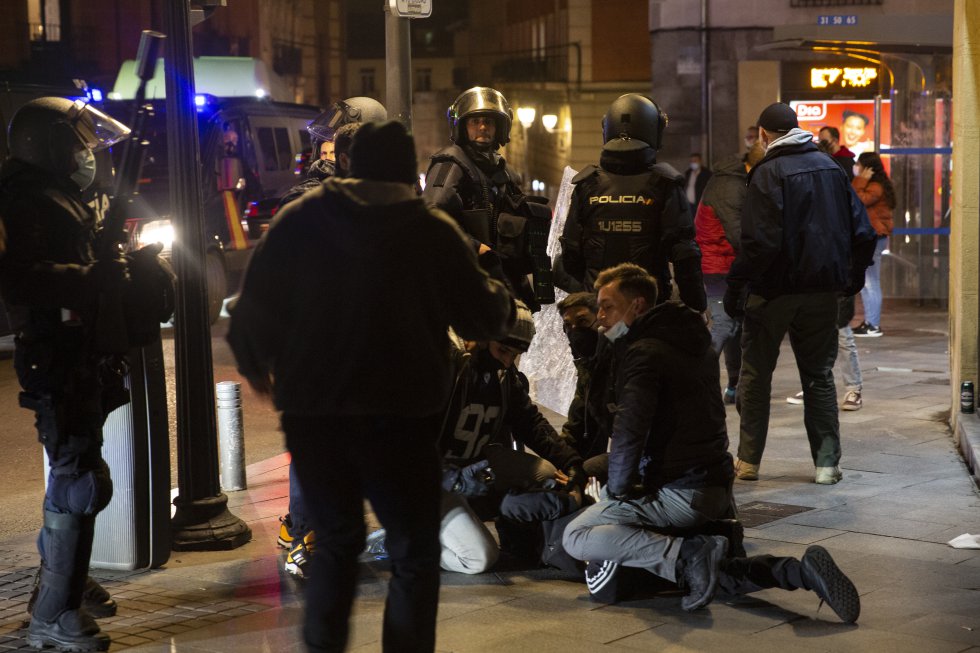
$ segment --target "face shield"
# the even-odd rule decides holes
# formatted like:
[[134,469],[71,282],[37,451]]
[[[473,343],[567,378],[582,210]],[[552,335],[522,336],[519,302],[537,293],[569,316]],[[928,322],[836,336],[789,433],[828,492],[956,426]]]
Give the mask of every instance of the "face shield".
[[131,129],[98,109],[81,100],[76,100],[67,111],[67,120],[83,145],[91,151],[96,152],[107,148],[129,137]]

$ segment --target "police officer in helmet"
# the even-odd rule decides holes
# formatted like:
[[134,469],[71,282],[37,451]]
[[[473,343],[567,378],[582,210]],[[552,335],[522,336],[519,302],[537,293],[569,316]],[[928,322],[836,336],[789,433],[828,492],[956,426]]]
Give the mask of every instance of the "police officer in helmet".
[[95,261],[96,219],[94,211],[82,201],[81,193],[95,178],[95,153],[128,136],[130,129],[85,103],[52,96],[30,101],[16,112],[9,127],[10,156],[0,168],[0,218],[5,231],[3,256],[0,260],[0,287],[16,336],[14,366],[23,390],[18,397],[21,406],[35,411],[38,436],[49,457],[50,471],[43,509],[43,526],[37,542],[42,564],[31,606],[32,618],[26,641],[35,648],[53,647],[61,651],[103,651],[109,647],[109,637],[101,631],[92,616],[112,616],[116,606],[106,591],[88,577],[96,515],[108,504],[113,492],[108,468],[101,456],[102,425],[108,412],[128,400],[120,375],[106,368],[104,356],[93,350],[94,317],[100,294],[108,284],[128,283],[127,263],[120,255],[104,261]]
[[700,251],[696,243],[692,211],[685,196],[682,175],[668,164],[655,162],[668,116],[649,98],[639,94],[624,94],[611,104],[603,120],[604,145],[598,166],[587,166],[573,180],[575,187],[561,240],[562,254],[558,263],[573,280],[565,290],[590,289],[601,270],[626,262],[638,264],[658,280],[661,297],[670,298],[671,273],[667,263],[672,263],[681,300],[693,310],[705,311],[706,301],[700,266]]
[[[501,245],[500,231],[504,233],[503,241],[514,231],[500,223],[502,213],[510,217],[525,196],[508,171],[505,159],[498,153],[498,149],[509,142],[513,113],[505,97],[493,88],[477,86],[469,89],[460,94],[448,109],[447,116],[452,144],[433,154],[427,174],[423,198],[428,205],[439,208],[450,214],[470,237],[480,256],[481,265],[492,275],[507,283],[514,294],[536,311],[540,306],[527,279],[528,270],[519,257],[507,249],[511,242]],[[505,218],[511,226],[521,222]]]

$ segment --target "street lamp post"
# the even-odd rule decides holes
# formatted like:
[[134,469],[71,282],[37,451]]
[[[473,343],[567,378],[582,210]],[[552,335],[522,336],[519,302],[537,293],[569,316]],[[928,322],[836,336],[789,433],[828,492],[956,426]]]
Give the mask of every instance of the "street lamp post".
[[194,99],[194,82],[189,0],[166,0],[164,12],[165,31],[168,35],[166,70],[167,138],[169,161],[171,202],[177,237],[173,253],[174,266],[178,277],[175,342],[178,483],[179,493],[174,502],[176,510],[172,523],[173,550],[226,550],[242,545],[252,537],[249,527],[227,509],[227,497],[220,490],[219,482],[210,325],[207,315],[207,287],[204,273],[205,239],[200,182],[199,140]]

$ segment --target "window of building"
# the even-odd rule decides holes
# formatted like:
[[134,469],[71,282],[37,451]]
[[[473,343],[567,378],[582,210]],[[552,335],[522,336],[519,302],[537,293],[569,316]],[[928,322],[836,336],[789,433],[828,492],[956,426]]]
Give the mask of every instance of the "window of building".
[[371,96],[375,91],[375,72],[374,68],[363,68],[360,70],[361,86],[361,96]]
[[415,90],[420,91],[432,91],[432,68],[420,68],[416,69]]
[[61,21],[60,0],[28,0],[28,19],[30,31],[30,40],[35,41],[61,41]]

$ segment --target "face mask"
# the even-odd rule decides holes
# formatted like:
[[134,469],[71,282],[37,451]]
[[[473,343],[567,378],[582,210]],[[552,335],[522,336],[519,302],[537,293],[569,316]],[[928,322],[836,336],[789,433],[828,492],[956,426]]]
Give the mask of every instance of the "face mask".
[[690,163],[690,168],[691,170],[697,172],[700,168],[700,164],[698,163],[694,162]]
[[598,339],[598,332],[591,328],[587,327],[573,327],[567,334],[568,339],[573,358],[578,359],[583,359],[592,357],[596,351]]
[[614,342],[628,333],[629,329],[624,320],[621,320],[602,332],[603,334],[610,342]]
[[862,170],[861,166],[860,166],[856,164],[852,167],[852,172],[855,177],[860,176]]
[[70,175],[70,179],[76,183],[81,190],[85,190],[91,185],[95,178],[96,170],[96,161],[93,152],[87,148],[74,153],[74,160],[77,165],[77,170]]
[[753,145],[754,145],[756,141],[752,139],[746,138],[743,141],[746,148],[747,149],[751,149]]

